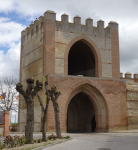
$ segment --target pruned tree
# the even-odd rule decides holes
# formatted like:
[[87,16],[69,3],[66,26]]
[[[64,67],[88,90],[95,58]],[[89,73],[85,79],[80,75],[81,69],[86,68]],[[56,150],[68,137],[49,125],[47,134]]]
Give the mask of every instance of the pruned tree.
[[1,78],[0,83],[0,110],[16,111],[18,110],[18,93],[15,88],[17,81],[17,79],[16,78],[12,76],[13,77],[7,77],[7,76],[3,78],[3,81]]
[[37,93],[37,96],[41,107],[43,112],[43,116],[42,127],[42,141],[47,141],[46,138],[46,127],[47,113],[50,99],[49,91],[50,92],[47,87],[48,86],[48,82],[46,80],[45,82],[45,86],[46,94],[45,92],[46,98],[46,105],[44,109],[44,105],[40,97],[39,93]]
[[45,141],[46,141],[46,127],[47,113],[50,99],[51,99],[53,104],[55,116],[56,133],[57,137],[59,137],[60,139],[61,135],[60,128],[59,111],[59,107],[57,102],[58,98],[59,97],[61,93],[56,91],[57,90],[56,86],[54,86],[50,89],[52,90],[48,89],[47,75],[46,78],[45,85],[45,89],[46,93],[45,91],[46,99],[46,105],[44,109],[44,106],[39,94],[37,92],[37,96],[41,107],[43,112],[43,118],[42,133],[42,140]]
[[36,83],[35,87],[34,85],[34,81],[33,77],[31,78],[30,78],[26,80],[27,84],[27,88],[25,92],[23,89],[23,85],[20,83],[19,82],[16,86],[16,90],[21,94],[22,94],[25,100],[27,108],[27,117],[26,121],[25,134],[27,141],[28,144],[32,144],[33,142],[33,131],[34,125],[33,121],[34,117],[34,100],[33,100],[35,96],[38,92],[39,91],[42,89],[43,84],[37,80]]
[[56,134],[59,139],[61,136],[60,127],[59,112],[59,106],[57,101],[59,96],[61,95],[60,91],[57,91],[57,87],[55,86],[54,85],[51,89],[50,94],[51,99],[53,104],[55,116],[55,120],[56,130]]

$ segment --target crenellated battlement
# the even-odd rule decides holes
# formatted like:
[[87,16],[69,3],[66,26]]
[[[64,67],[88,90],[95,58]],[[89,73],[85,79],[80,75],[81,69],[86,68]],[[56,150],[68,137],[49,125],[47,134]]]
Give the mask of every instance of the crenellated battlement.
[[105,29],[104,26],[104,22],[103,20],[99,20],[97,23],[97,27],[94,27],[93,24],[93,19],[90,18],[90,17],[85,20],[85,25],[82,25],[81,22],[81,17],[79,16],[78,15],[73,18],[73,23],[70,23],[69,20],[69,16],[66,14],[61,15],[61,21],[56,21],[56,13],[53,11],[47,10],[44,14],[44,16],[40,16],[39,19],[37,19],[28,27],[24,30],[22,31],[21,36],[23,39],[23,43],[29,42],[32,38],[36,37],[37,35],[43,32],[43,29],[44,21],[49,20],[55,20],[55,30],[58,31],[64,31],[72,33],[79,33],[91,35],[96,36],[104,36],[109,38],[110,36],[110,29],[112,28],[118,30],[118,23],[111,21]]
[[138,79],[138,72],[136,72],[135,75],[134,73],[132,78],[132,72],[131,74],[128,70],[124,75],[126,76],[124,77],[123,78],[123,74],[124,73],[120,72],[120,78],[123,79]]
[[[123,73],[121,71],[120,74],[120,79],[126,80],[126,87],[128,91],[132,94],[134,94],[130,92],[137,92],[138,90],[138,73],[137,71],[134,75],[133,73],[133,78],[132,75],[128,70],[125,74],[125,77],[123,77]],[[128,94],[129,96],[129,93]]]
[[31,23],[29,27],[28,27],[24,30],[21,32],[22,42],[25,44],[29,42],[29,41],[37,36],[43,32],[43,26],[44,16],[40,16],[38,20],[37,18],[33,23]]

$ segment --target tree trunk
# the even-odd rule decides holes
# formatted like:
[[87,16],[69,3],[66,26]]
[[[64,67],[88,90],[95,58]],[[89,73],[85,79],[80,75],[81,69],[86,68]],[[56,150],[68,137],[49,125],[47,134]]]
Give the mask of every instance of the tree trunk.
[[60,126],[59,113],[56,108],[55,110],[54,108],[55,112],[55,117],[56,131],[57,137],[60,138],[61,137]]
[[52,100],[54,108],[55,118],[56,134],[59,139],[61,137],[60,126],[59,113],[59,109],[57,101],[55,99],[54,101]]
[[16,86],[16,90],[21,94],[22,94],[25,100],[27,108],[27,117],[26,121],[25,134],[27,141],[28,144],[33,144],[33,136],[34,124],[33,119],[34,121],[34,101],[33,99],[34,97],[38,92],[39,91],[42,89],[43,85],[42,83],[37,80],[36,82],[36,86],[34,86],[34,80],[32,76],[30,79],[29,77],[26,81],[27,83],[27,87],[26,92],[24,91],[23,86],[21,83],[18,83]]
[[44,110],[44,106],[43,103],[38,93],[37,94],[38,99],[43,112],[43,116],[42,127],[42,141],[47,141],[46,138],[46,127],[47,113],[49,104],[50,98],[48,93],[46,91],[47,97],[46,106]]
[[29,98],[31,99],[27,100],[27,118],[26,129],[26,133],[27,143],[32,144],[33,144],[33,136],[34,122],[33,123],[34,117],[34,103],[33,99]]
[[46,138],[46,113],[44,111],[43,119],[42,132],[42,141],[47,141]]

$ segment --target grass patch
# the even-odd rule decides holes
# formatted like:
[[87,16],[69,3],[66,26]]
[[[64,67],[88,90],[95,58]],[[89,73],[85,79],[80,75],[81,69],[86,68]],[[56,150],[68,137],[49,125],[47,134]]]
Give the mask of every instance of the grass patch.
[[69,139],[71,137],[69,136],[67,136],[62,138],[66,139]]
[[11,126],[18,126],[18,123],[11,123]]

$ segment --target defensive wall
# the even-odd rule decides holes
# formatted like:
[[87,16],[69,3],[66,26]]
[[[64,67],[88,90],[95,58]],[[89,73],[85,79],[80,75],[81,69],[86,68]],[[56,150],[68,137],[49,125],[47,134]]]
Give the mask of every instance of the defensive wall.
[[[97,123],[96,128],[97,131],[110,131],[123,129],[127,129],[127,118],[126,95],[126,81],[121,79],[120,78],[119,44],[118,27],[118,23],[111,21],[105,29],[104,25],[104,21],[100,20],[97,23],[97,27],[93,27],[93,20],[90,18],[86,19],[85,25],[81,25],[81,19],[78,15],[73,18],[73,23],[69,23],[69,17],[66,13],[61,16],[61,21],[56,21],[56,13],[52,11],[46,11],[43,16],[41,16],[36,20],[28,27],[22,31],[21,36],[21,45],[20,68],[20,81],[23,85],[23,88],[26,89],[26,79],[33,76],[35,80],[38,80],[44,83],[45,79],[44,76],[48,74],[49,88],[54,85],[56,85],[58,89],[62,94],[58,100],[60,111],[61,131],[66,133],[67,129],[67,110],[69,102],[75,93],[82,92],[86,94],[89,98],[93,104],[95,110],[95,114]],[[69,73],[68,63],[69,55],[70,51],[74,44],[79,41],[82,45],[83,49],[83,56],[87,48],[93,54],[94,62],[94,68],[89,68],[85,71],[88,75],[81,77],[74,75],[70,76]],[[42,113],[41,108],[38,101],[35,96],[34,103],[34,131],[41,131],[42,119]],[[24,99],[20,94],[19,107],[19,130],[24,132],[26,120],[26,105]],[[54,117],[53,109],[51,101],[50,103],[48,112],[47,127],[48,131],[55,131]],[[45,106],[45,92],[44,87],[40,94]],[[87,117],[87,114],[82,113],[83,118]],[[72,57],[75,59],[75,53]],[[84,49],[83,45],[87,45]],[[89,57],[89,52],[86,56]],[[94,76],[89,76],[91,73]],[[92,61],[90,58],[89,60],[91,63]],[[89,122],[87,125],[89,129]],[[76,56],[77,60],[79,58]],[[78,72],[78,74],[83,72]]]
[[126,81],[126,85],[127,91],[126,90],[127,98],[127,109],[128,125],[128,129],[138,129],[138,73],[133,74],[133,78],[132,75],[130,72],[126,72],[125,75],[125,77],[123,77],[123,73],[121,71],[120,76],[120,78]]

